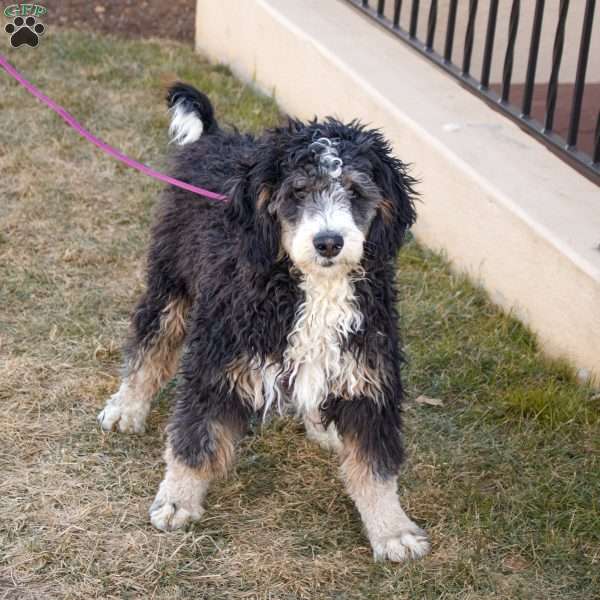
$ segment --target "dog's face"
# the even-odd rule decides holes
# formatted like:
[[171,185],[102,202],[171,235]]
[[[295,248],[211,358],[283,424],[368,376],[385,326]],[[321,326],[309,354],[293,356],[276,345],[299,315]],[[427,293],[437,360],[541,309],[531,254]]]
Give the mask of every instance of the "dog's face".
[[282,247],[296,267],[304,273],[318,273],[355,270],[360,264],[371,223],[383,199],[377,187],[367,174],[345,166],[336,149],[336,142],[326,138],[320,138],[308,146],[312,155],[305,166],[298,167],[284,180],[270,206],[270,211],[279,221],[282,235],[281,240]]
[[378,131],[365,129],[357,124],[344,125],[332,119],[322,124],[305,125],[294,122],[289,129],[276,131],[250,171],[246,186],[242,192],[244,206],[236,209],[242,214],[252,214],[253,220],[246,228],[252,235],[247,241],[247,254],[265,265],[267,255],[273,260],[284,252],[301,273],[328,277],[357,270],[365,258],[387,260],[395,255],[406,229],[414,220],[411,185],[413,181],[405,172],[403,164],[390,155],[389,147]]

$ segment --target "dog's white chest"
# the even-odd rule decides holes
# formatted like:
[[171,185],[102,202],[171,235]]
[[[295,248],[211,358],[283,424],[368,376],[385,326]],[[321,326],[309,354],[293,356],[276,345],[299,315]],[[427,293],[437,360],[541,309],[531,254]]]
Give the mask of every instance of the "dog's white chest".
[[332,279],[307,277],[301,285],[306,297],[298,312],[294,327],[288,338],[288,347],[284,354],[284,371],[288,379],[291,390],[291,399],[299,412],[307,413],[316,409],[329,393],[338,394],[353,388],[356,384],[358,375],[355,360],[349,352],[343,350],[343,344],[349,335],[358,331],[362,323],[362,315],[359,311],[352,282],[347,276]]

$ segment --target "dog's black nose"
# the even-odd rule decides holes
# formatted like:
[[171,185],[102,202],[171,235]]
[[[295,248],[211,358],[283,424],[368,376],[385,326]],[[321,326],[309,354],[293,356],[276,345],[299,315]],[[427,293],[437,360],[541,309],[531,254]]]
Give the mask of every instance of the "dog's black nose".
[[326,231],[318,234],[313,239],[313,244],[319,254],[325,257],[333,257],[338,255],[343,247],[344,243],[344,238],[340,235],[330,231]]

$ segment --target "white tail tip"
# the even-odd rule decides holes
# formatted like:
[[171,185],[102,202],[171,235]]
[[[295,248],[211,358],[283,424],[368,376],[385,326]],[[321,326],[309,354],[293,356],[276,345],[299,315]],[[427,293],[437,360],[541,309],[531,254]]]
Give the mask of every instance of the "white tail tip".
[[192,110],[186,110],[185,103],[180,101],[170,109],[171,115],[171,122],[169,128],[169,133],[172,142],[182,145],[188,144],[196,141],[201,137],[203,130],[203,123],[197,114]]

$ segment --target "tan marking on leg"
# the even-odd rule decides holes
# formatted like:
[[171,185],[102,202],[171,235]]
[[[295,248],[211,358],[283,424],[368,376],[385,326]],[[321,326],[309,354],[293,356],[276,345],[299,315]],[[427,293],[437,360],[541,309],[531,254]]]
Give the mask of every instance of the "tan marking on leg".
[[152,400],[163,384],[173,377],[176,371],[185,334],[185,319],[190,304],[181,300],[173,300],[163,310],[159,332],[148,348],[143,349],[128,366],[127,373],[117,393],[111,396],[102,412],[98,415],[98,419],[103,429],[111,431],[116,425],[121,432],[144,432],[146,417],[150,410]]
[[206,477],[204,473],[200,470],[189,467],[175,457],[169,445],[167,445],[164,456],[166,464],[166,472],[155,499],[149,511],[152,524],[163,531],[170,531],[181,527],[192,521],[200,519],[204,511],[203,504],[211,479]]
[[419,558],[429,552],[429,545],[426,535],[406,514],[401,507],[397,492],[397,478],[393,477],[383,480],[375,476],[367,462],[361,457],[357,446],[352,440],[344,440],[344,446],[341,454],[342,458],[341,471],[348,492],[359,511],[374,553],[375,560],[386,559],[397,561]]
[[234,431],[229,427],[220,423],[214,423],[211,425],[214,448],[211,454],[210,460],[198,467],[197,471],[205,478],[209,479],[225,477],[229,471],[234,461],[235,455],[235,444],[236,436]]
[[162,313],[159,332],[148,348],[143,350],[134,360],[130,368],[131,377],[135,377],[137,371],[143,371],[142,375],[136,378],[136,386],[143,388],[146,394],[152,396],[159,390],[162,384],[173,376],[176,370],[182,345],[185,335],[185,322],[189,307],[189,302],[181,300],[173,300],[167,304]]
[[359,456],[359,449],[357,444],[347,436],[342,441],[342,448],[340,453],[341,463],[341,471],[348,493],[352,497],[367,485],[372,476],[370,466]]

